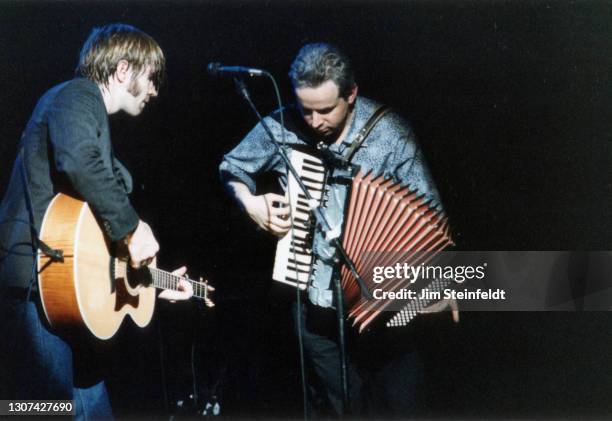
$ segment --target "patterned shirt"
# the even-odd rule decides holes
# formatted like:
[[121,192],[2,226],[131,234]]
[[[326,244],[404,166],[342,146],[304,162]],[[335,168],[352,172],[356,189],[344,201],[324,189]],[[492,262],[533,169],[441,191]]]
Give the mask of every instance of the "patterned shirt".
[[[432,205],[441,208],[439,196],[422,156],[413,132],[409,124],[395,113],[391,112],[383,116],[354,154],[351,163],[359,166],[363,172],[371,171],[376,174],[383,174],[416,190],[432,201]],[[278,173],[282,185],[286,185],[286,166],[262,125],[258,123],[232,151],[225,155],[220,168],[222,179],[235,179],[247,185],[253,195],[256,190],[255,177],[258,173],[272,171]],[[334,305],[331,281],[336,272],[333,260],[336,250],[318,229],[313,235],[313,252],[316,257],[313,266],[312,276],[308,288],[308,297],[313,304],[323,307],[330,307]],[[363,97],[358,97],[354,105],[353,116],[347,134],[341,143],[329,145],[329,150],[340,158],[380,104]],[[333,231],[341,229],[349,186],[343,183],[331,183],[329,187],[325,213]],[[286,145],[314,146],[320,140],[305,124],[296,112],[287,114],[285,137]],[[276,115],[265,117],[265,121],[276,138],[280,143],[281,137],[281,128]],[[334,170],[334,176],[342,176],[341,170]]]

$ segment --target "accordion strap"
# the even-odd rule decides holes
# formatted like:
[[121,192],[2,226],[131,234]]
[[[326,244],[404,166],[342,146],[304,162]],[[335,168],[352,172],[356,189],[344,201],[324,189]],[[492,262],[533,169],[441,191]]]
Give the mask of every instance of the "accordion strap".
[[343,158],[344,162],[350,162],[354,154],[359,148],[365,140],[371,131],[381,118],[390,111],[390,107],[384,105],[380,105],[372,114],[366,123],[363,127],[359,132],[351,144],[345,151]]

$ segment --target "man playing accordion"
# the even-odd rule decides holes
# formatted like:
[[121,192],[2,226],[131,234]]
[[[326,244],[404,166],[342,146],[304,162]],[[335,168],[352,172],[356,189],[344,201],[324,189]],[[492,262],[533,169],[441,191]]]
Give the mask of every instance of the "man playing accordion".
[[[296,106],[285,109],[285,143],[293,149],[325,148],[328,158],[322,161],[329,165],[350,153],[350,163],[359,166],[363,172],[372,171],[410,186],[426,197],[434,207],[441,208],[439,197],[411,128],[406,121],[393,112],[386,113],[377,121],[359,148],[352,147],[355,138],[380,106],[375,101],[359,96],[352,67],[347,57],[336,46],[321,43],[304,45],[294,60],[289,73],[296,98]],[[310,370],[314,376],[309,376],[310,405],[319,414],[342,415],[346,413],[362,416],[366,410],[378,415],[411,415],[417,407],[417,392],[422,379],[421,363],[411,340],[393,339],[393,349],[401,349],[400,355],[370,367],[370,374],[364,377],[357,357],[353,357],[353,343],[349,343],[348,383],[349,387],[349,408],[343,408],[339,350],[335,329],[334,309],[336,302],[332,280],[338,274],[334,260],[336,249],[319,230],[314,230],[312,242],[314,259],[308,280],[305,301],[302,311],[304,347]],[[230,193],[258,226],[282,238],[291,228],[290,208],[285,197],[274,193],[256,195],[255,177],[262,172],[278,172],[282,185],[287,186],[286,166],[262,125],[258,123],[239,144],[225,156],[220,168],[221,176]],[[327,180],[324,208],[332,229],[342,226],[349,185],[339,177],[332,177]],[[265,121],[276,138],[283,139],[278,112],[266,117]],[[343,169],[333,169],[334,176],[342,175]],[[367,380],[368,397],[362,391]]]

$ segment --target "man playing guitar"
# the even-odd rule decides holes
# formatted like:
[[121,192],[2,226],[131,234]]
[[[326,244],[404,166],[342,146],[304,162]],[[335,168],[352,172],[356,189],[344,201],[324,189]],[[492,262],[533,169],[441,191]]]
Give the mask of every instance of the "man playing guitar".
[[[152,263],[159,250],[159,245],[150,227],[139,218],[128,197],[132,187],[131,175],[113,154],[109,130],[108,115],[121,111],[133,116],[139,116],[151,98],[156,96],[164,76],[165,58],[158,44],[148,35],[134,27],[122,24],[111,24],[93,30],[82,48],[75,78],[52,88],[41,97],[24,131],[8,188],[0,207],[0,332],[4,333],[0,351],[3,366],[7,371],[0,374],[0,396],[4,399],[58,399],[73,400],[77,417],[94,418],[110,418],[112,414],[105,386],[103,381],[75,385],[72,349],[64,339],[52,332],[44,322],[35,282],[37,277],[36,258],[39,243],[37,239],[45,211],[56,192],[67,192],[87,202],[110,242],[127,246],[130,264],[133,268],[143,268]],[[180,281],[176,290],[164,290],[159,297],[170,300],[186,300],[193,295],[191,283]],[[182,276],[187,269],[183,267],[172,273]]]

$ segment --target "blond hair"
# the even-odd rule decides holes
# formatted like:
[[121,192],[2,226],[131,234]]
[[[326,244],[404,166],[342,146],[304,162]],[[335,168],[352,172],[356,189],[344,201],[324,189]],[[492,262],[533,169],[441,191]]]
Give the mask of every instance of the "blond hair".
[[97,83],[106,85],[110,77],[116,72],[119,61],[126,60],[136,74],[140,74],[149,65],[151,69],[151,79],[158,90],[165,78],[165,58],[161,49],[154,39],[140,30],[130,25],[117,23],[93,29],[82,47],[78,65],[75,71],[77,75],[85,77]]

